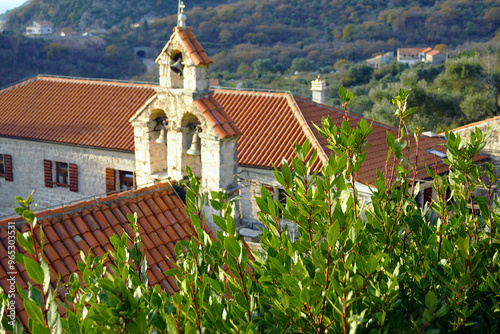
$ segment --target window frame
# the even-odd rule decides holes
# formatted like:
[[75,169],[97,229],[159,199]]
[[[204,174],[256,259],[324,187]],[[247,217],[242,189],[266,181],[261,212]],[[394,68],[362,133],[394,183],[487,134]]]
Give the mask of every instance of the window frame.
[[[279,203],[283,205],[283,207],[286,207],[286,203],[287,195],[285,189],[277,186],[264,186],[269,192],[274,201],[274,202]],[[282,217],[282,211],[280,207],[278,206],[279,217]]]
[[6,182],[7,181],[14,181],[13,177],[13,173],[12,156],[13,155],[1,153],[3,154],[0,154],[0,178],[4,178]]
[[[69,163],[66,162],[54,161],[54,170],[55,174],[53,178],[53,184],[54,184],[60,187],[64,187],[69,188],[70,186],[70,178],[69,167]],[[64,182],[59,182],[59,173],[62,172],[63,180]],[[63,163],[67,167],[62,167]]]
[[[134,175],[135,175],[133,171],[129,171],[117,170],[118,174],[118,188],[120,191],[124,191],[135,188],[134,187]],[[123,184],[124,182],[129,185],[125,188],[123,188]]]
[[[131,189],[135,189],[136,185],[135,175],[135,171],[114,169],[115,168],[105,168],[105,182],[106,194],[110,194],[120,192],[127,191]],[[124,181],[129,183],[127,189],[121,188]],[[129,174],[128,178],[125,174]]]
[[6,174],[5,171],[5,161],[4,154],[0,154],[0,176],[2,176]]

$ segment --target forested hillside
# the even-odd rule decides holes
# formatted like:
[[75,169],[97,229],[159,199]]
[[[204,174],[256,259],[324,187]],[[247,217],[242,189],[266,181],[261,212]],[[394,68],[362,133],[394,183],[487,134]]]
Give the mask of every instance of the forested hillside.
[[[186,0],[187,22],[214,62],[211,73],[224,85],[239,85],[243,87],[286,89],[309,97],[310,81],[315,76],[307,73],[319,71],[326,78],[329,87],[327,104],[338,105],[337,92],[340,83],[355,90],[356,100],[352,104],[353,110],[386,123],[392,122],[387,113],[389,103],[388,96],[393,96],[400,85],[414,90],[410,98],[425,111],[414,118],[415,124],[435,131],[498,114],[500,15],[500,3],[496,0],[321,0],[315,1],[293,0]],[[0,86],[42,73],[78,76],[156,81],[158,73],[155,67],[148,70],[133,53],[134,46],[149,46],[157,55],[167,41],[176,22],[177,0],[32,0],[30,4],[9,12],[7,26],[9,30],[0,35]],[[401,47],[436,47],[451,58],[461,56],[459,60],[439,66],[420,65],[414,69],[395,64],[376,72],[362,61],[382,52],[395,51]],[[83,42],[64,40],[43,41],[25,38],[19,35],[34,20],[47,20],[55,24],[56,32],[69,27],[80,32],[105,29],[105,33]],[[139,27],[132,27],[135,22],[144,23]]]
[[[101,28],[108,29],[117,25],[122,24],[128,20],[136,21],[140,21],[146,18],[158,18],[177,13],[177,8],[178,2],[170,0],[32,0],[29,4],[12,11],[7,20],[7,27],[12,30],[16,30],[21,31],[34,20],[46,20],[51,22],[60,29],[67,27],[80,30]],[[224,0],[197,0],[198,5],[215,5],[228,2]]]
[[[188,25],[193,27],[198,38],[211,55],[221,62],[215,63],[215,70],[235,71],[242,62],[249,63],[258,58],[269,58],[288,67],[294,58],[304,57],[322,66],[333,65],[337,59],[362,60],[378,52],[394,50],[398,47],[435,45],[443,43],[449,46],[462,44],[467,41],[484,41],[493,37],[500,24],[500,5],[494,0],[344,0],[246,0],[218,1],[199,0],[186,2]],[[36,18],[53,22],[58,29],[69,27],[82,32],[90,27],[123,29],[125,35],[129,29],[130,23],[155,18],[155,22],[149,20],[151,45],[158,46],[165,42],[164,35],[170,33],[171,25],[176,23],[177,1],[156,0],[33,0],[29,5],[10,12],[7,22],[8,29],[22,31],[24,27]]]

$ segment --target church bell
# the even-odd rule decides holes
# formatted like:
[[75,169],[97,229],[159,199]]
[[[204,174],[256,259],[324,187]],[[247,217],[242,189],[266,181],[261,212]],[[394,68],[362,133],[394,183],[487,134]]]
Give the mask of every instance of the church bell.
[[175,61],[173,59],[170,63],[170,66],[173,71],[178,74],[182,76],[183,74],[182,58],[180,58]]
[[160,127],[160,134],[158,138],[156,139],[156,143],[161,144],[166,144],[166,122],[164,121],[162,121]]
[[200,156],[201,154],[201,145],[200,138],[198,134],[198,128],[197,128],[193,135],[191,145],[187,152],[188,155],[196,156]]

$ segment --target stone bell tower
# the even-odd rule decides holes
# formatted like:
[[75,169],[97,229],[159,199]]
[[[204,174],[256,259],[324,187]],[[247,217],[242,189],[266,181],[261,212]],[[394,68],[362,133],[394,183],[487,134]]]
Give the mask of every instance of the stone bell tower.
[[190,166],[196,176],[200,177],[203,191],[215,191],[222,188],[227,189],[236,186],[237,158],[237,141],[242,133],[217,100],[213,96],[213,91],[209,90],[209,66],[212,62],[192,32],[192,28],[186,28],[184,14],[180,13],[178,26],[174,28],[171,37],[156,60],[159,65],[160,83],[156,90],[156,95],[143,106],[131,120],[135,134],[136,180],[137,185],[168,179],[180,180],[186,173],[186,166]]

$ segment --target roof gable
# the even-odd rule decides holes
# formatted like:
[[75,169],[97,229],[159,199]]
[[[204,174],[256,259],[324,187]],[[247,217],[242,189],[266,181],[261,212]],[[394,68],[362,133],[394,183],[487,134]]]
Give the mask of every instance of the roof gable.
[[175,39],[180,39],[185,49],[185,53],[189,55],[195,66],[201,65],[208,65],[212,63],[212,60],[208,56],[205,51],[192,32],[192,28],[173,27],[173,32],[168,43],[164,47],[162,51],[155,61],[158,62],[165,53],[167,53],[172,44]]
[[[323,117],[331,117],[335,125],[340,126],[344,118],[344,111],[324,105],[287,93],[253,92],[244,91],[216,90],[214,97],[220,102],[242,131],[243,135],[238,142],[238,164],[247,166],[271,168],[275,166],[280,166],[283,158],[289,160],[294,156],[292,144],[303,143],[307,138],[319,152],[318,157],[313,165],[313,169],[318,171],[331,152],[327,147],[328,143],[326,139],[320,136],[313,124],[320,125]],[[387,154],[386,133],[390,132],[396,135],[396,129],[379,123],[368,120],[373,125],[373,131],[367,138],[370,145],[367,152],[367,157],[358,174],[357,180],[364,184],[373,185],[376,179],[377,168],[384,172]],[[431,148],[441,152],[446,152],[441,139],[422,136],[419,143],[419,171],[426,176],[425,165],[435,165],[434,155],[430,154],[424,150]],[[348,113],[349,122],[353,127],[362,119],[359,115]],[[416,147],[414,139],[410,138],[411,147],[410,156],[410,162],[414,163]],[[449,168],[438,157],[438,173],[445,173]]]

